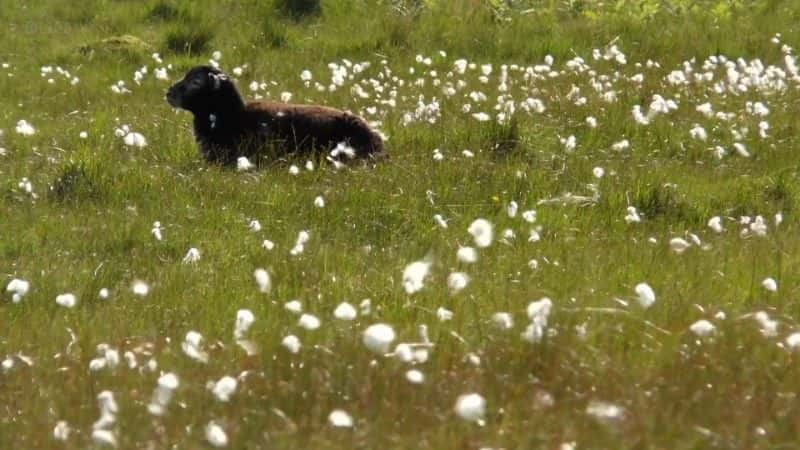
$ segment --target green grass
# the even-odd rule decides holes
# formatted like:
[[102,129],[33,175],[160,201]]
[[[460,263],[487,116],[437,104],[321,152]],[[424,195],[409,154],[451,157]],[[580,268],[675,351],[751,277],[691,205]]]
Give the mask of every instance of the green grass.
[[[0,42],[0,114],[0,288],[16,277],[31,282],[31,292],[17,305],[4,290],[0,310],[0,360],[10,358],[15,366],[0,372],[0,441],[9,448],[91,448],[98,392],[112,390],[121,409],[113,430],[121,448],[206,448],[204,426],[213,419],[227,431],[230,448],[558,448],[573,441],[578,449],[794,448],[798,432],[799,355],[786,348],[785,338],[797,330],[799,284],[798,82],[789,79],[787,91],[714,94],[711,83],[669,87],[664,77],[693,57],[696,74],[710,54],[786,68],[780,46],[769,42],[776,33],[792,48],[800,46],[800,3],[788,1],[645,1],[593,2],[369,1],[277,2],[57,1],[12,4],[0,10],[6,30]],[[188,113],[170,110],[163,97],[169,83],[153,77],[154,68],[172,64],[172,81],[193,65],[206,63],[217,49],[224,69],[245,68],[237,83],[248,98],[250,81],[266,82],[268,98],[290,91],[295,102],[332,105],[363,114],[389,136],[388,161],[336,171],[317,159],[314,172],[302,169],[307,160],[293,157],[245,174],[208,165],[197,155]],[[380,321],[394,326],[399,342],[418,342],[417,326],[427,324],[433,345],[428,361],[414,366],[427,377],[421,386],[406,382],[407,363],[370,354],[361,342],[364,329]],[[480,110],[494,117],[501,65],[540,65],[548,53],[560,72],[567,60],[579,55],[594,71],[523,82],[523,73],[510,70],[508,93],[518,103],[513,121],[503,126],[471,117]],[[329,63],[371,63],[354,81],[374,79],[385,85],[383,101],[396,91],[394,108],[368,98],[352,94],[353,79],[333,92],[319,92],[313,83],[331,84]],[[494,223],[496,239],[471,266],[456,261],[458,246],[474,245],[466,229],[479,216]],[[546,296],[554,300],[546,337],[536,345],[522,340],[528,303]],[[163,418],[146,411],[160,373],[175,372],[181,382]],[[139,367],[88,371],[100,343],[135,354]],[[452,410],[458,396],[473,391],[487,398],[485,426],[463,421]],[[237,311],[250,308],[257,319],[248,335],[261,349],[250,357],[231,338]],[[648,110],[654,93],[678,101],[678,110],[638,126],[631,117],[633,104]],[[402,289],[404,266],[427,257],[434,261],[424,289],[411,296]],[[202,333],[210,361],[203,365],[182,354],[181,343],[190,329]],[[295,298],[323,321],[318,331],[304,331],[283,304]],[[341,324],[331,313],[341,301],[357,304],[371,298],[372,314]],[[230,403],[219,403],[206,387],[207,382],[242,374]],[[427,105],[436,97],[441,115],[434,123],[404,121],[422,95]],[[601,421],[585,412],[591,401],[606,401],[625,408],[619,420]],[[769,224],[766,237],[740,236],[742,216],[762,215]],[[566,193],[590,196],[595,183],[600,197],[591,205],[538,204]],[[125,123],[148,139],[145,148],[129,148],[113,132]],[[634,285],[645,281],[656,291],[656,304],[644,311],[635,300]],[[764,310],[779,323],[777,336],[763,336],[751,314]],[[668,240],[695,232],[704,244],[676,255]],[[453,271],[465,271],[472,279],[466,290],[451,296],[445,279]],[[591,58],[613,41],[626,54],[626,65]],[[340,407],[356,421],[352,429],[333,429],[326,417]],[[252,271],[267,268],[275,285],[268,295],[257,291]],[[694,107],[708,100],[716,111],[735,113],[729,122],[705,118]],[[506,215],[507,203],[537,211],[537,225]],[[750,159],[735,155],[731,129],[744,129]],[[688,327],[703,318],[718,328],[710,338],[694,337]],[[522,112],[518,104],[530,95],[545,102],[544,114]],[[501,310],[513,315],[514,329],[498,331],[490,317]],[[591,80],[613,83],[617,102],[604,102]],[[52,429],[62,419],[74,430],[65,444],[52,439]],[[59,66],[81,79],[75,86],[57,72],[40,77],[41,66]],[[762,101],[771,111],[764,119],[744,112],[746,102]],[[293,356],[280,345],[286,335],[297,334],[303,349]],[[312,236],[301,255],[288,255],[301,229]],[[448,76],[459,57],[477,63],[478,69]],[[54,297],[69,291],[79,299],[72,310],[56,305]],[[21,136],[13,129],[22,118],[37,128],[34,136]],[[693,124],[702,124],[710,137],[703,143],[688,136]],[[151,292],[141,299],[130,291],[133,281],[145,280]],[[712,216],[723,216],[724,233],[716,234],[706,226]],[[446,82],[467,82],[452,98],[442,94]],[[559,139],[573,134],[577,140],[575,152],[566,153]],[[203,255],[194,265],[181,262],[192,246]],[[574,85],[588,101],[583,107],[567,97]],[[640,211],[641,224],[624,221],[629,205]],[[494,66],[487,84],[478,80],[481,63]],[[760,283],[769,276],[778,282],[778,292],[767,292]],[[439,306],[455,312],[452,321],[438,322]],[[124,80],[131,94],[111,93],[117,80]],[[132,75],[145,64],[149,72],[138,86]],[[162,222],[163,241],[150,234],[155,220]],[[768,138],[758,138],[758,122],[769,121]],[[488,95],[482,104],[467,99],[471,90]],[[32,182],[33,196],[17,185],[24,176]],[[509,244],[499,242],[505,228],[517,234]],[[305,68],[314,74],[309,88],[299,78]],[[540,242],[526,242],[535,226],[540,224]],[[729,151],[721,160],[712,155],[715,144]],[[631,141],[628,150],[610,149],[623,138]],[[448,229],[436,227],[435,213],[448,220]],[[247,228],[254,218],[264,227],[257,233]],[[264,238],[276,242],[274,251],[261,248]],[[111,290],[108,301],[97,298],[101,287]],[[416,61],[418,54],[433,59],[430,67]],[[727,79],[724,69],[716,69],[714,82]],[[593,167],[604,168],[603,179],[593,178]],[[158,363],[155,372],[143,368],[151,358]],[[629,80],[637,72],[645,75],[641,85]],[[785,221],[777,228],[772,219],[780,211]],[[153,62],[151,52],[161,52],[163,64]],[[31,367],[13,355],[31,356]],[[590,114],[599,127],[585,125]],[[649,58],[662,67],[644,67]],[[313,206],[321,194],[325,208]]]

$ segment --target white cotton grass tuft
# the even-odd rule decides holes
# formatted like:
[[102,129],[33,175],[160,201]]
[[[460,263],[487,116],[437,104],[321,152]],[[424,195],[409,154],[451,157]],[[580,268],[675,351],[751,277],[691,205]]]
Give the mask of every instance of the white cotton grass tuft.
[[18,303],[27,295],[30,290],[30,283],[27,281],[22,279],[14,278],[8,283],[6,287],[6,291],[12,295],[12,303]]
[[298,326],[306,330],[311,331],[318,329],[321,325],[321,321],[315,316],[311,314],[302,314],[298,321]]
[[310,238],[310,234],[307,230],[303,230],[298,233],[298,236],[294,247],[290,251],[290,255],[295,256],[299,255],[299,254],[303,253],[306,244]]
[[650,307],[655,303],[656,299],[655,293],[651,287],[646,283],[642,282],[635,286],[634,290],[637,295],[637,300],[641,307],[646,309]]
[[670,239],[669,245],[671,250],[678,254],[682,253],[692,246],[692,244],[684,239],[679,237]]
[[268,272],[262,268],[258,268],[253,272],[254,279],[258,288],[259,292],[264,293],[269,293],[271,290],[272,284],[270,276]]
[[123,141],[126,146],[141,148],[147,146],[147,141],[145,137],[141,133],[135,132],[130,132],[124,136]]
[[786,346],[790,349],[795,349],[800,348],[800,332],[795,332],[786,337],[785,343],[786,341]]
[[694,334],[699,337],[706,337],[712,334],[716,329],[716,328],[712,323],[705,319],[701,319],[690,325],[689,330]]
[[407,294],[413,294],[424,288],[424,280],[428,273],[432,262],[426,261],[416,261],[406,266],[403,272],[402,279],[403,286]]
[[599,167],[594,167],[592,171],[593,175],[595,178],[600,179],[605,175],[605,170],[601,167],[597,166]]
[[30,136],[36,133],[35,128],[29,123],[25,120],[19,120],[16,125],[15,129],[16,133],[25,136]]
[[485,248],[491,245],[493,237],[493,226],[489,221],[479,218],[472,222],[467,231],[473,236],[475,244],[478,248]]
[[317,196],[314,200],[314,206],[318,208],[324,208],[325,206],[325,202],[323,197],[321,196]]
[[623,419],[625,415],[625,411],[624,407],[609,402],[593,400],[588,403],[586,410],[586,414],[587,414],[602,422],[614,422]]
[[386,324],[380,323],[369,326],[363,333],[363,344],[372,352],[379,355],[383,355],[389,352],[389,349],[396,336],[392,327]]
[[99,393],[97,397],[98,404],[100,411],[100,416],[98,420],[93,423],[93,429],[95,430],[108,429],[116,423],[117,414],[119,409],[114,397],[113,392],[106,390]]
[[226,447],[228,443],[228,437],[225,431],[214,421],[210,421],[205,428],[205,436],[207,441],[214,447],[220,448],[221,447]]
[[112,431],[104,429],[94,429],[91,435],[94,442],[98,444],[113,447],[117,447],[117,441],[115,435]]
[[66,294],[61,294],[56,297],[55,302],[60,306],[67,308],[72,308],[77,304],[77,299],[75,295],[70,293],[64,293]]
[[255,165],[246,157],[242,156],[237,158],[237,163],[236,167],[237,171],[242,172],[249,171],[255,168]]
[[59,420],[56,424],[53,430],[53,438],[60,441],[67,441],[71,432],[71,428],[67,422],[63,420]]
[[336,428],[352,428],[354,423],[352,417],[345,411],[340,409],[336,409],[330,413],[328,417],[328,421],[330,425]]
[[259,221],[255,219],[254,219],[249,222],[248,227],[252,232],[257,232],[261,231],[262,227]]
[[509,218],[515,218],[517,214],[518,210],[518,206],[517,202],[512,200],[507,206],[507,214]]
[[238,340],[243,339],[248,331],[255,321],[255,317],[253,313],[248,309],[241,309],[237,311],[235,324],[234,331],[234,339]]
[[294,335],[288,335],[282,340],[281,345],[288,350],[291,354],[296,354],[300,351],[301,345],[299,338]]
[[135,280],[132,285],[132,290],[133,294],[139,297],[144,297],[148,295],[149,291],[149,286],[145,282],[140,280]]
[[443,322],[448,321],[452,319],[454,314],[453,312],[443,307],[439,307],[436,312],[437,317],[440,322]]
[[237,389],[237,379],[230,376],[224,376],[213,385],[212,389],[212,393],[217,400],[221,402],[228,402]]
[[291,301],[287,301],[284,305],[284,309],[295,314],[301,314],[303,311],[302,303],[298,300],[289,300]]
[[346,321],[350,321],[354,320],[357,316],[357,310],[351,304],[346,302],[341,302],[335,309],[333,314],[336,319]]
[[471,264],[476,262],[478,258],[477,251],[472,247],[459,247],[457,254],[457,258],[459,262],[467,264]]
[[179,387],[179,379],[174,373],[167,373],[160,376],[153,394],[151,401],[148,405],[148,412],[153,415],[157,416],[161,416],[166,412],[166,408],[170,402],[174,392]]
[[479,425],[483,425],[486,412],[486,401],[482,395],[475,393],[465,394],[458,397],[454,409],[455,413],[462,419],[466,421],[478,423]]
[[186,335],[183,343],[182,344],[182,350],[187,356],[196,361],[202,363],[208,363],[208,355],[202,348],[202,342],[203,338],[201,334],[195,331],[189,331]]
[[714,232],[718,233],[722,233],[724,230],[722,226],[722,222],[720,217],[718,216],[714,216],[709,220],[707,224],[709,228],[711,228]]
[[466,288],[470,280],[470,278],[466,273],[462,272],[454,272],[449,275],[447,279],[447,284],[451,294],[456,294],[465,288]]
[[444,229],[448,228],[448,225],[445,219],[439,214],[435,214],[433,217],[434,221],[436,222],[438,226]]
[[767,278],[762,281],[762,285],[767,291],[772,292],[776,292],[778,288],[777,281],[772,278]]
[[407,381],[413,384],[419,384],[423,383],[425,378],[423,373],[418,370],[414,369],[410,369],[405,373],[405,377]]
[[201,257],[200,251],[196,248],[192,247],[187,252],[182,261],[185,264],[193,264],[199,261]]
[[505,331],[513,328],[513,318],[509,313],[505,312],[498,312],[492,315],[492,321],[498,329]]

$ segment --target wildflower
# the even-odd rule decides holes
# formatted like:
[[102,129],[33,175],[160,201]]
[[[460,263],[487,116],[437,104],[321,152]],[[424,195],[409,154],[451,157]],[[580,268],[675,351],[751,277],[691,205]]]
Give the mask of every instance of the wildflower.
[[295,165],[294,164],[289,167],[289,173],[292,175],[298,175],[300,172],[299,168]]
[[248,228],[253,232],[259,232],[262,228],[262,227],[259,221],[255,219],[252,219],[248,225]]
[[456,294],[462,290],[466,287],[470,280],[469,276],[465,273],[461,272],[454,272],[449,275],[447,279],[447,285],[450,290],[451,294]]
[[71,429],[66,421],[61,420],[57,422],[53,430],[53,435],[54,439],[62,441],[68,440]]
[[295,256],[301,254],[304,250],[304,246],[310,238],[310,235],[308,231],[303,230],[298,233],[298,236],[294,247],[290,251],[290,255]]
[[724,230],[721,223],[721,218],[718,216],[713,216],[708,222],[708,227],[712,229],[714,232],[719,233],[723,232]]
[[442,322],[451,320],[453,316],[453,312],[442,307],[438,307],[436,314],[439,321]]
[[627,214],[625,217],[625,222],[628,223],[637,223],[641,222],[641,218],[638,213],[637,209],[633,206],[629,206],[627,209]]
[[208,354],[202,350],[202,335],[195,331],[189,331],[186,335],[182,347],[183,352],[193,360],[203,363],[208,363]]
[[621,151],[629,148],[630,146],[630,142],[626,139],[624,139],[620,141],[613,144],[612,144],[611,148],[616,151]]
[[241,309],[237,311],[234,332],[234,339],[238,340],[244,338],[245,335],[254,322],[255,320],[254,314],[248,309]]
[[273,242],[270,240],[264,240],[262,243],[261,247],[269,251],[271,251],[275,246],[274,242]]
[[681,237],[677,237],[670,240],[669,245],[671,249],[678,254],[682,253],[693,245]]
[[281,345],[285,348],[291,353],[294,354],[298,353],[301,347],[301,343],[297,337],[293,335],[287,335],[282,341]]
[[405,377],[407,381],[413,384],[420,384],[424,382],[424,374],[418,370],[414,369],[410,369],[405,373]]
[[512,200],[507,206],[507,213],[510,218],[512,218],[516,217],[518,209],[518,203]]
[[459,247],[457,254],[457,258],[459,262],[465,263],[469,264],[477,262],[477,252],[474,248],[470,247]]
[[295,314],[299,314],[302,313],[303,308],[302,307],[302,303],[298,300],[290,300],[284,304],[284,309]]
[[134,295],[141,297],[145,297],[149,292],[149,286],[143,281],[138,280],[133,282],[132,287],[132,291]]
[[789,335],[786,339],[786,345],[791,349],[795,349],[799,347],[800,347],[800,332],[796,332]]
[[331,426],[338,428],[351,428],[353,425],[353,420],[351,416],[340,408],[331,412],[328,417],[328,420]]
[[480,248],[488,247],[491,243],[493,238],[493,227],[491,223],[484,219],[477,219],[468,227],[468,232],[473,236],[476,246]]
[[88,133],[85,131],[81,131],[79,134],[79,138],[84,139],[88,138]]
[[318,208],[322,208],[326,205],[322,196],[317,196],[314,200],[314,206],[316,206]]
[[223,429],[217,424],[213,421],[210,421],[205,428],[205,436],[207,441],[214,447],[225,447],[228,443],[228,439],[227,435]]
[[413,294],[424,288],[424,278],[427,276],[431,263],[427,261],[418,261],[407,265],[403,272],[403,287],[408,294]]
[[585,120],[586,124],[591,128],[596,128],[597,126],[597,119],[591,116],[587,116]]
[[198,249],[196,248],[190,248],[187,253],[184,257],[183,259],[183,263],[185,263],[190,264],[195,263],[200,260],[200,253]]
[[93,425],[94,430],[106,429],[112,426],[116,421],[116,416],[118,412],[118,407],[113,394],[111,391],[106,390],[99,393],[97,397],[100,413],[100,417]]
[[446,229],[448,226],[447,222],[446,222],[440,214],[437,214],[433,216],[434,220],[437,224],[439,226],[442,228]]
[[15,129],[18,134],[25,136],[29,136],[34,135],[36,131],[34,127],[25,120],[18,120],[17,124]]
[[577,144],[576,139],[574,135],[571,135],[566,138],[560,138],[560,143],[564,146],[564,150],[568,153],[570,153],[575,150]]
[[157,221],[153,223],[153,227],[152,228],[151,233],[153,236],[157,241],[161,241],[163,238],[161,228],[161,222]]
[[125,145],[133,147],[142,148],[146,146],[147,142],[144,136],[137,132],[131,132],[124,136],[123,141]]
[[654,292],[652,288],[646,283],[640,283],[635,286],[635,291],[637,295],[637,299],[639,303],[642,307],[646,309],[650,307],[655,303],[656,297]]
[[265,293],[265,294],[270,292],[272,286],[271,279],[268,272],[261,268],[255,270],[253,275],[257,286],[260,293]]
[[483,112],[479,112],[477,113],[473,113],[472,116],[475,119],[480,122],[485,122],[491,119],[491,117],[487,114]]
[[213,385],[212,392],[216,399],[221,402],[227,402],[236,390],[237,386],[237,381],[235,378],[228,376],[224,376]]
[[474,393],[458,396],[454,410],[457,415],[464,420],[481,424],[483,423],[484,418],[486,411],[486,400],[479,394]]
[[256,166],[246,157],[242,156],[237,158],[237,171],[242,172],[251,170]]
[[148,412],[153,415],[160,416],[164,414],[166,407],[169,403],[175,391],[179,385],[178,377],[172,373],[167,373],[160,376],[157,382],[157,386],[153,393],[152,399],[148,407]]
[[112,431],[104,429],[94,429],[92,432],[92,440],[98,444],[107,446],[116,447],[117,445],[116,437]]
[[599,420],[604,421],[614,421],[623,418],[625,413],[625,409],[618,405],[602,401],[592,400],[587,406],[585,413]]
[[363,343],[371,352],[382,355],[387,353],[391,344],[395,338],[395,333],[391,326],[380,323],[368,327],[363,334]]
[[594,177],[598,179],[602,178],[604,175],[604,169],[601,167],[595,167],[592,172],[593,172]]
[[354,320],[357,316],[357,312],[355,308],[350,304],[346,302],[342,302],[335,308],[334,312],[334,316],[336,319],[348,321]]
[[733,145],[735,150],[736,150],[737,154],[743,157],[748,158],[750,157],[750,154],[744,144],[743,144],[739,142],[735,142]]
[[316,316],[309,314],[302,314],[298,321],[298,325],[302,328],[311,331],[315,330],[319,328],[321,324],[320,320]]
[[778,285],[777,287],[777,282],[772,278],[767,278],[762,281],[762,286],[768,291],[773,292],[777,291]]
[[6,287],[6,291],[12,294],[12,303],[18,303],[26,296],[30,289],[30,283],[25,280],[15,278],[10,281]]
[[690,331],[699,337],[704,337],[708,336],[714,332],[716,328],[712,323],[704,319],[701,319],[694,323],[689,327]]
[[58,305],[68,308],[73,308],[77,301],[76,296],[70,293],[65,293],[67,294],[62,294],[57,296],[55,300]]
[[510,314],[505,312],[499,312],[492,315],[492,322],[500,329],[505,331],[511,329],[513,326],[513,320]]

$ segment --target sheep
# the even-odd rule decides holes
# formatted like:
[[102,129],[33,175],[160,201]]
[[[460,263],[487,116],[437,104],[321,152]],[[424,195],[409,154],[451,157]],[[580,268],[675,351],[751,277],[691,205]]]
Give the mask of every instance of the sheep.
[[193,129],[200,152],[207,161],[224,165],[234,165],[239,157],[259,157],[269,148],[276,149],[280,155],[291,153],[319,153],[331,151],[333,157],[343,154],[350,158],[362,158],[373,159],[384,155],[383,141],[380,135],[371,129],[363,119],[350,113],[326,106],[290,104],[271,101],[245,102],[228,76],[219,70],[209,66],[196,66],[189,70],[183,79],[171,86],[166,93],[166,100],[173,107],[187,110],[193,114]]

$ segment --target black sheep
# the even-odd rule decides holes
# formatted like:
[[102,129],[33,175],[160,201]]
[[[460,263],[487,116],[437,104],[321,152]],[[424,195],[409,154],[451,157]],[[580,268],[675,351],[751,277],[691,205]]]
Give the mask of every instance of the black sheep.
[[342,153],[348,157],[371,158],[383,155],[383,141],[379,134],[372,130],[362,118],[334,108],[316,105],[301,105],[267,101],[245,103],[233,83],[224,73],[210,66],[197,66],[188,71],[184,78],[168,89],[166,99],[171,106],[191,111],[194,118],[194,133],[202,154],[208,161],[227,165],[236,163],[238,157],[256,157],[264,153],[267,146],[276,149],[281,154],[296,152],[301,153],[326,152],[336,148],[333,153]]

